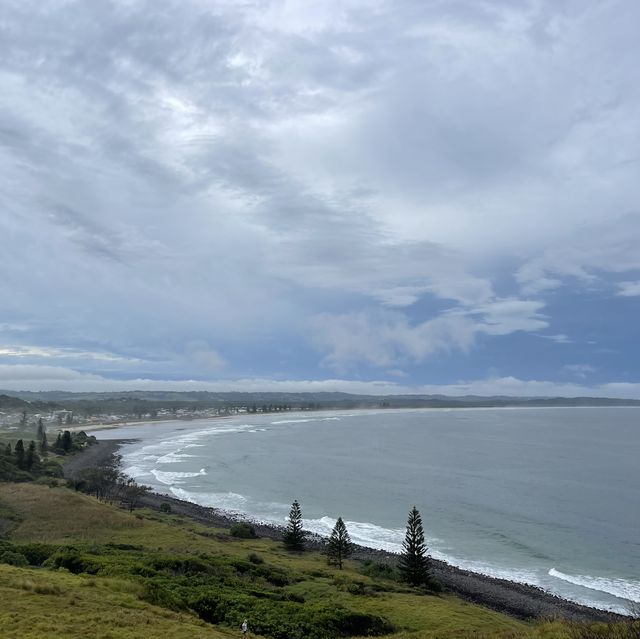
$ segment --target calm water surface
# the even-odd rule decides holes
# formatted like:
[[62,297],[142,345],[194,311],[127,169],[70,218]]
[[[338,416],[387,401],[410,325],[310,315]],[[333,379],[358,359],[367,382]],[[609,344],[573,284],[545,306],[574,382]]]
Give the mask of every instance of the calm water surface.
[[244,513],[258,519],[283,523],[294,498],[300,500],[307,528],[328,535],[338,515],[344,518],[354,542],[394,550],[401,547],[408,510],[415,504],[421,512],[431,554],[457,565],[496,576],[535,584],[582,603],[622,611],[632,601],[640,602],[640,408],[543,408],[539,409],[497,409],[399,410],[248,415],[208,421],[172,422],[99,431],[98,438],[140,438],[122,449],[124,469],[140,482],[183,499]]

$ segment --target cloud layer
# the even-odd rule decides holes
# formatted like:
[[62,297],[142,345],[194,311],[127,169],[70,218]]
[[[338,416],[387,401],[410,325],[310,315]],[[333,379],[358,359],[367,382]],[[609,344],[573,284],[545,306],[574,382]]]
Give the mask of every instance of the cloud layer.
[[92,3],[56,0],[4,1],[0,10],[0,365],[17,381],[30,366],[74,371],[99,383],[128,380],[322,380],[338,375],[345,384],[402,377],[409,387],[458,384],[459,380],[543,379],[555,385],[581,381],[632,384],[640,379],[633,325],[637,322],[640,274],[639,156],[640,90],[635,80],[640,52],[636,31],[640,10],[633,2],[525,1],[327,1],[315,6],[296,0],[234,2],[126,0]]

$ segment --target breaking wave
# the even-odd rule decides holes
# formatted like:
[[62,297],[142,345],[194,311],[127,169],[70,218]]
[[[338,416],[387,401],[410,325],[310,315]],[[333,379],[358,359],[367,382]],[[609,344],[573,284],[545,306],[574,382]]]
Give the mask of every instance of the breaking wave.
[[280,420],[271,422],[272,425],[292,424],[303,423],[315,422],[334,421],[341,421],[341,417],[326,417],[322,418],[306,418],[294,419]]
[[199,472],[170,472],[153,469],[149,472],[161,483],[170,486],[182,479],[190,478],[199,476],[206,475],[206,471],[203,467]]
[[548,571],[549,576],[553,577],[572,584],[593,590],[606,593],[622,599],[626,599],[630,601],[640,603],[640,581],[628,580],[617,578],[596,577],[585,575],[569,575],[553,568]]

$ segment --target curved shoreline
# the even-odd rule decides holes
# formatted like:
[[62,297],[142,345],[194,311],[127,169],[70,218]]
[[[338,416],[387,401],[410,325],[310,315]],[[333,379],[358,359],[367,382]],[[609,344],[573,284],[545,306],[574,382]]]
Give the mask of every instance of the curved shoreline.
[[[551,594],[538,587],[476,573],[458,568],[440,560],[432,559],[433,573],[448,591],[466,600],[521,619],[553,619],[558,618],[580,622],[612,622],[628,620],[627,616],[582,605]],[[164,503],[170,503],[174,513],[185,516],[205,525],[213,527],[228,527],[237,522],[250,519],[214,508],[203,506],[167,495],[151,492],[140,501],[142,506],[157,509]],[[65,463],[65,477],[72,478],[86,468],[112,465],[117,462],[117,452],[122,445],[132,440],[101,440]],[[373,559],[385,562],[396,562],[397,554],[354,544],[353,559]],[[275,525],[251,521],[259,536],[281,541],[284,529]],[[308,547],[319,550],[323,545],[322,539],[316,536],[309,539]]]

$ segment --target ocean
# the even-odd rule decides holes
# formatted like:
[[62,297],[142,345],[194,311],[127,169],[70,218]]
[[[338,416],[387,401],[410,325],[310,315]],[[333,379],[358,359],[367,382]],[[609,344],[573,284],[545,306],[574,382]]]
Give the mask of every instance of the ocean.
[[538,586],[579,603],[620,612],[628,611],[631,602],[640,602],[640,408],[533,408],[334,411],[245,415],[210,420],[162,422],[94,432],[99,439],[138,438],[122,448],[124,472],[159,492],[269,522],[285,524],[293,499],[300,501],[306,529],[329,535],[337,517],[342,515],[353,541],[368,546],[396,551],[401,549],[408,511],[415,504],[421,513],[430,554],[462,568]]

